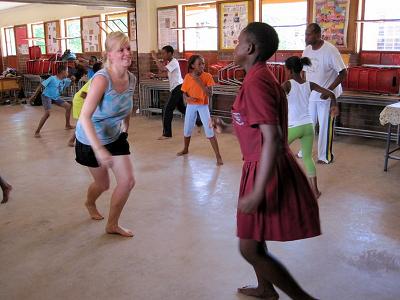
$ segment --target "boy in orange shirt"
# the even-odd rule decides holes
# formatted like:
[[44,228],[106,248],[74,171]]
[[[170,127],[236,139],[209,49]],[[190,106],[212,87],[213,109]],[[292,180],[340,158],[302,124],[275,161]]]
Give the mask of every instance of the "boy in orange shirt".
[[178,157],[188,153],[192,131],[196,122],[197,112],[199,113],[203,126],[206,137],[209,139],[216,156],[217,161],[217,165],[222,165],[223,163],[219,150],[218,143],[212,127],[206,125],[210,123],[211,119],[208,104],[208,100],[211,95],[211,91],[210,87],[215,84],[211,74],[204,72],[205,63],[203,58],[199,55],[194,55],[189,58],[188,64],[189,68],[189,72],[185,77],[181,88],[185,102],[187,103],[184,125],[184,148],[181,152],[177,153]]

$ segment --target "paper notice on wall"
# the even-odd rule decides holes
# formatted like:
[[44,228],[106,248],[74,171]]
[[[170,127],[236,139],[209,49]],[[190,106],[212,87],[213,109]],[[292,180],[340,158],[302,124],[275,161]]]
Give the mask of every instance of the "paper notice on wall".
[[347,47],[347,32],[349,16],[349,12],[350,0],[314,0],[314,21],[320,25],[322,29],[322,38],[328,41],[334,45],[338,47]]
[[160,49],[165,46],[169,45],[176,49],[178,48],[178,35],[177,30],[173,30],[174,28],[176,29],[178,25],[177,9],[175,8],[158,9],[158,48]]
[[47,23],[46,24],[46,43],[47,53],[52,54],[59,53],[57,52],[61,51],[60,44],[59,40],[57,40],[57,28],[58,22],[49,22]]
[[220,5],[220,49],[234,49],[238,42],[238,38],[241,30],[245,28],[249,22],[249,14],[250,14],[248,1],[240,1],[242,2],[222,3]]
[[27,44],[22,45],[18,46],[18,50],[19,54],[24,55],[28,55],[29,53],[29,45]]
[[100,17],[88,17],[82,19],[82,32],[83,46],[84,52],[99,52],[100,50],[100,29],[98,25],[98,22],[100,22]]
[[137,51],[137,45],[136,26],[136,15],[135,11],[131,11],[130,13],[129,11],[129,30],[130,44],[132,51]]

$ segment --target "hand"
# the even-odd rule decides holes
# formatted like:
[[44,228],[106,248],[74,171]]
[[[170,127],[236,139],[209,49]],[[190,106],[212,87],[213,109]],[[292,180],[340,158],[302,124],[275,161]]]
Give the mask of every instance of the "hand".
[[155,74],[151,72],[148,72],[145,74],[146,78],[153,79],[156,75]]
[[330,115],[333,117],[335,117],[339,116],[339,109],[337,105],[332,105],[330,109]]
[[256,212],[263,198],[263,194],[261,193],[260,193],[253,192],[243,197],[239,200],[238,209],[243,213],[248,214]]
[[112,157],[110,153],[106,148],[102,146],[97,150],[94,151],[95,153],[96,158],[100,166],[106,167],[107,168],[111,168],[112,166]]
[[209,123],[209,127],[214,129],[217,133],[222,133],[226,127],[228,125],[220,118],[211,118]]
[[152,57],[154,60],[158,60],[157,55],[157,54],[153,49],[151,52]]
[[329,98],[330,98],[330,94],[324,93],[322,93],[320,97],[321,99],[326,100]]

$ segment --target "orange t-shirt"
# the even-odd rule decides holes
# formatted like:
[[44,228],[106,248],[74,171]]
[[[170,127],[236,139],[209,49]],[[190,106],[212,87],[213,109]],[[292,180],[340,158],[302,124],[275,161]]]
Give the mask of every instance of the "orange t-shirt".
[[[203,105],[208,104],[208,97],[201,87],[196,81],[190,74],[186,74],[181,88],[182,92],[186,93],[189,97],[192,97],[198,99],[197,101],[189,100],[188,99],[188,104]],[[204,72],[200,75],[200,79],[206,87],[209,87],[215,85],[215,83],[213,79],[211,74],[206,72]]]

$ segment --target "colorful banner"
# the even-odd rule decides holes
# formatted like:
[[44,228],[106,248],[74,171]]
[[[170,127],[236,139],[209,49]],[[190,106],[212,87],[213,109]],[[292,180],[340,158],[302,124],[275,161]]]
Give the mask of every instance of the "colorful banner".
[[322,29],[322,35],[323,39],[329,41],[334,45],[338,47],[347,47],[347,32],[349,16],[349,12],[350,0],[314,0],[314,21],[320,25]]
[[225,50],[231,50],[235,48],[238,42],[238,38],[240,33],[243,28],[245,28],[250,21],[251,10],[249,1],[243,1],[239,2],[235,2],[221,3],[219,12],[220,18],[220,31],[219,35],[220,43],[220,49]]

